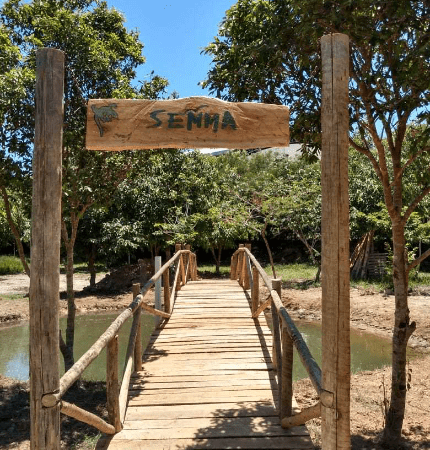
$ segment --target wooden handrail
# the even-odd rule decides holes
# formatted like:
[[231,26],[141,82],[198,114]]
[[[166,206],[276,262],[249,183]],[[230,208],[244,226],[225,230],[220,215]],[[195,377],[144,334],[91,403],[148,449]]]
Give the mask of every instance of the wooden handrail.
[[[176,291],[180,289],[181,281],[185,285],[189,279],[195,280],[197,276],[197,270],[195,254],[191,253],[189,246],[186,250],[181,250],[176,246],[178,250],[148,281],[140,290],[139,284],[133,285],[133,300],[130,304],[114,321],[89,349],[63,376],[60,380],[60,387],[58,392],[42,395],[42,405],[47,408],[53,407],[59,403],[61,404],[61,412],[80,421],[88,424],[107,434],[114,434],[121,431],[127,409],[128,391],[134,362],[135,370],[141,370],[141,343],[140,339],[141,313],[142,309],[152,314],[168,319],[171,315],[171,309],[174,303]],[[107,366],[106,365],[107,403],[110,423],[87,411],[73,404],[62,401],[62,397],[74,382],[81,376],[83,372],[101,352],[106,347],[108,347]],[[133,321],[129,337],[121,386],[118,394],[118,332],[122,326],[133,314]],[[150,306],[143,302],[145,295],[158,279],[163,276],[165,283],[165,308],[170,312],[164,312]],[[171,295],[169,291],[169,280],[168,271],[170,266],[179,258]],[[184,265],[184,255],[187,260],[186,269]]]
[[[281,289],[279,280],[272,280],[266,273],[249,248],[242,245],[234,252],[231,261],[231,280],[238,280],[240,285],[245,289],[251,288],[252,312],[252,317],[257,318],[260,313],[270,305],[272,306],[273,342],[272,359],[274,366],[278,371],[279,407],[280,415],[283,427],[290,427],[304,422],[320,415],[321,404],[332,409],[334,402],[334,394],[323,389],[321,370],[311,353],[301,334],[282,303],[280,295]],[[296,415],[292,415],[291,401],[292,397],[292,348],[293,344],[297,350],[302,363],[305,368],[314,387],[319,396],[319,402],[313,406]],[[259,287],[258,280],[260,276],[269,291],[269,298],[258,307]],[[251,287],[255,283],[255,288]]]
[[[301,360],[308,373],[312,383],[320,396],[324,391],[321,384],[321,370],[309,350],[307,345],[283,304],[276,290],[272,289],[272,282],[271,280],[254,256],[248,249],[244,248],[238,251],[246,252],[249,257],[258,271],[270,293],[277,312],[291,339],[299,354]],[[329,399],[323,394],[327,402]]]
[[97,357],[106,346],[111,339],[115,336],[123,325],[133,314],[136,309],[143,304],[144,297],[155,282],[162,276],[164,271],[168,269],[183,253],[188,253],[188,250],[180,250],[154,274],[142,288],[139,294],[130,304],[115,320],[82,357],[64,374],[60,380],[60,387],[59,392],[46,394],[42,398],[42,403],[44,407],[52,407],[59,403],[60,400],[65,393],[80,377],[84,371]]

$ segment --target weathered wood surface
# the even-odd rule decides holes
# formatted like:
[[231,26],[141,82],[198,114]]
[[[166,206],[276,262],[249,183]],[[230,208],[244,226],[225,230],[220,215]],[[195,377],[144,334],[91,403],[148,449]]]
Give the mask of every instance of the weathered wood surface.
[[31,449],[36,450],[58,450],[60,446],[60,405],[49,408],[43,408],[42,401],[43,396],[57,391],[59,386],[59,283],[62,177],[62,142],[64,75],[64,53],[58,50],[45,48],[37,51],[35,134],[33,164],[32,235],[31,244],[31,269],[29,306],[30,310],[30,406],[31,428]]
[[289,110],[286,106],[252,103],[233,103],[206,97],[192,97],[172,100],[95,99],[88,102],[86,145],[88,150],[130,150],[160,148],[253,148],[273,146],[289,146]]
[[350,326],[349,215],[348,182],[348,142],[349,124],[348,101],[349,63],[349,37],[342,34],[334,34],[321,37],[322,70],[322,144],[321,167],[322,205],[322,321],[322,388],[334,395],[334,407],[328,407],[321,397],[322,431],[322,440],[324,448],[328,450],[345,450],[350,448]]
[[[313,449],[306,427],[300,426],[286,430],[281,427],[277,406],[278,384],[271,360],[272,336],[264,318],[251,319],[251,300],[238,285],[236,281],[228,281],[190,282],[179,292],[171,318],[162,328],[155,331],[143,356],[143,370],[133,374],[130,384],[128,408],[123,430],[113,437],[103,436],[97,444],[97,449],[210,449],[240,448],[247,449]],[[224,301],[213,294],[218,293],[228,296]]]

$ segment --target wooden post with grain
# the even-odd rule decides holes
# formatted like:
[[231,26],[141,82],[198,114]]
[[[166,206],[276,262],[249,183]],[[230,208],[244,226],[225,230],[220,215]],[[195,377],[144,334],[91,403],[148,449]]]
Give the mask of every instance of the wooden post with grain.
[[259,273],[258,269],[254,266],[253,265],[252,272],[252,278],[253,280],[251,294],[252,314],[254,315],[256,312],[258,308],[259,304]]
[[244,248],[244,244],[239,244],[238,260],[236,270],[237,268],[237,272],[236,279],[238,279],[240,285],[243,287],[243,260],[245,257],[245,255],[242,249]]
[[122,426],[120,419],[119,392],[119,386],[118,371],[119,367],[118,352],[118,335],[116,335],[108,342],[107,349],[107,361],[106,384],[107,407],[108,413],[108,422],[115,427],[115,432],[121,432]]
[[321,37],[322,70],[322,152],[321,156],[322,180],[322,347],[322,386],[324,390],[334,394],[334,402],[332,407],[325,405],[321,398],[322,432],[322,443],[324,450],[350,450],[350,357],[349,238],[348,164],[348,134],[349,128],[348,117],[349,47],[348,36],[341,34],[332,34]]
[[[243,286],[245,290],[249,290],[250,288],[250,276],[248,268],[249,264],[249,259],[247,255],[248,254],[244,254],[243,265],[243,278],[244,286]],[[250,252],[251,250],[251,244],[245,244],[245,248],[247,248]]]
[[[142,368],[142,349],[141,326],[141,320],[139,320],[137,327],[136,343],[134,349],[134,370],[139,372]],[[140,291],[140,283],[135,283],[132,285],[133,301],[139,295]],[[139,306],[138,309],[140,311],[136,311],[135,314],[141,315],[141,306]]]
[[164,272],[163,277],[163,284],[164,304],[164,308],[165,312],[170,314],[171,313],[170,292],[170,268]]
[[60,450],[60,404],[45,409],[42,405],[43,394],[58,392],[59,386],[59,283],[62,183],[62,142],[64,75],[64,52],[53,49],[44,48],[37,51],[36,60],[35,132],[33,166],[32,229],[30,293],[29,297],[30,321],[30,437],[32,450]]

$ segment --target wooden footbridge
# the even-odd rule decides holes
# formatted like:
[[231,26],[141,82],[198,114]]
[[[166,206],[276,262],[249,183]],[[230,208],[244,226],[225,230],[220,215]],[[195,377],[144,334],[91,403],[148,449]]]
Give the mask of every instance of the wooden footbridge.
[[191,281],[178,292],[172,316],[162,328],[155,331],[144,354],[142,370],[134,374],[130,383],[128,405],[123,430],[112,437],[102,437],[96,449],[195,449],[199,448],[222,449],[232,448],[253,449],[308,449],[313,447],[306,428],[302,426],[286,429],[282,429],[277,408],[278,396],[278,384],[271,358],[272,336],[265,319],[252,319],[249,298],[237,281]]
[[[172,449],[309,449],[313,446],[304,423],[311,418],[321,416],[321,405],[331,407],[333,399],[330,393],[322,389],[320,370],[280,300],[280,279],[270,279],[247,247],[242,246],[233,254],[230,280],[197,280],[196,255],[178,245],[174,256],[140,289],[140,285],[133,285],[133,300],[94,344],[61,379],[59,392],[42,396],[44,407],[52,408],[60,404],[61,412],[97,428],[104,433],[97,444],[97,450]],[[107,369],[106,376],[108,421],[63,400],[63,395],[103,349],[107,347]],[[294,403],[292,387],[293,344],[295,345],[321,400],[301,412]],[[121,386],[118,377],[118,331],[127,319],[133,317]],[[140,326],[142,309],[162,319],[152,335],[148,347],[142,352]],[[145,303],[145,296],[154,284],[160,283],[163,278],[164,308],[156,297],[155,308]],[[263,312],[271,307],[271,328]],[[172,284],[170,278],[171,266],[175,272]]]

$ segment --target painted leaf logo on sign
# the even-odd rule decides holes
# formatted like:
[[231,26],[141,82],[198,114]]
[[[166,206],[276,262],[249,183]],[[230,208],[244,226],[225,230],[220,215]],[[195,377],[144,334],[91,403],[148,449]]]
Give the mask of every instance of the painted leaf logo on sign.
[[117,107],[117,104],[109,104],[109,105],[98,107],[94,105],[91,105],[91,108],[94,113],[94,120],[98,128],[100,133],[100,137],[103,137],[104,132],[103,128],[102,123],[111,122],[113,119],[118,118],[118,115],[114,109]]

